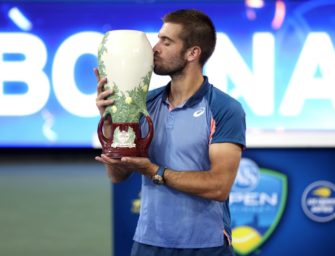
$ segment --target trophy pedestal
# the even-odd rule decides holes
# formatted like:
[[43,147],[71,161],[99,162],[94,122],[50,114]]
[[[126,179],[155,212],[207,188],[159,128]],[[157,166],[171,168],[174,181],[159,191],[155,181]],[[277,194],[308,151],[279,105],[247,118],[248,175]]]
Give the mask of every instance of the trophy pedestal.
[[[102,152],[111,158],[118,159],[125,157],[147,157],[148,148],[153,136],[153,124],[151,119],[148,115],[146,118],[149,126],[149,131],[145,138],[141,138],[141,133],[139,123],[111,123],[109,127],[104,127],[104,118],[101,118],[98,127],[98,135],[100,142],[102,146]],[[111,131],[111,137],[109,138],[105,137],[103,130],[104,129]]]

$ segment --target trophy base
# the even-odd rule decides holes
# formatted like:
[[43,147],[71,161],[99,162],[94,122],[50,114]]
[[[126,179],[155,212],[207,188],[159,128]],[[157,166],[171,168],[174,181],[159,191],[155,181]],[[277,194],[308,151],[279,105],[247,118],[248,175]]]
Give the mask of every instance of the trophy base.
[[115,159],[120,159],[123,157],[147,157],[148,155],[145,149],[141,150],[134,148],[103,148],[102,152],[108,156],[109,157]]
[[153,137],[153,124],[150,116],[145,116],[149,126],[149,130],[145,138],[141,138],[141,133],[139,123],[112,123],[105,129],[109,129],[111,134],[110,138],[106,138],[103,132],[104,118],[100,119],[98,127],[98,137],[102,146],[102,153],[113,159],[119,159],[123,157],[148,157],[147,151],[150,143]]

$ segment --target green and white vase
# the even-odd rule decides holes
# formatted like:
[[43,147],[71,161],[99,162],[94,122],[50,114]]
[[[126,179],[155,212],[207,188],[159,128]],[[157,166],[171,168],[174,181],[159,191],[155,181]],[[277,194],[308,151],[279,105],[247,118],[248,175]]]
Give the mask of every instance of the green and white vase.
[[[107,107],[99,122],[98,129],[98,136],[104,153],[113,158],[120,158],[123,156],[147,156],[147,150],[153,136],[153,124],[146,107],[146,98],[149,87],[153,66],[153,53],[152,48],[144,32],[133,30],[114,30],[106,33],[99,47],[98,54],[98,66],[100,77],[107,77],[107,82],[104,89],[113,89],[113,95],[109,97],[114,100],[114,104]],[[144,115],[149,125],[149,131],[145,138],[141,138],[141,133],[139,121],[142,114]],[[105,129],[109,129],[110,137],[106,137],[104,131],[109,131]],[[110,127],[106,127],[107,123],[105,122],[108,118]]]

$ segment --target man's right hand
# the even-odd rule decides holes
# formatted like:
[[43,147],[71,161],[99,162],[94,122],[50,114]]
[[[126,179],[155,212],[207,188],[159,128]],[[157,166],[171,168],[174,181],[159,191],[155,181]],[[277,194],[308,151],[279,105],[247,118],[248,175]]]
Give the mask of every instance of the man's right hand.
[[115,102],[111,99],[106,99],[113,94],[113,90],[112,89],[104,90],[104,86],[107,82],[107,77],[101,78],[99,72],[97,68],[94,68],[94,73],[96,77],[98,83],[97,86],[97,90],[96,105],[99,111],[101,117],[102,117],[105,111],[106,107],[111,105]]

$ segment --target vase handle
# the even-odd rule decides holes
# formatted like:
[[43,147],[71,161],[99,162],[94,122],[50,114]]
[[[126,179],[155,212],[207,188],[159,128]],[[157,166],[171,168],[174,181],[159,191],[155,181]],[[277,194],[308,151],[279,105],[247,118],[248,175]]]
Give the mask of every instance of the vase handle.
[[103,147],[108,144],[109,140],[110,139],[106,138],[103,132],[103,128],[104,122],[105,121],[104,117],[101,117],[99,122],[97,130],[98,136],[100,142]]
[[141,144],[142,152],[146,152],[148,147],[150,144],[152,140],[154,134],[153,123],[151,117],[148,115],[145,116],[147,122],[149,126],[148,132],[146,136],[141,140]]

